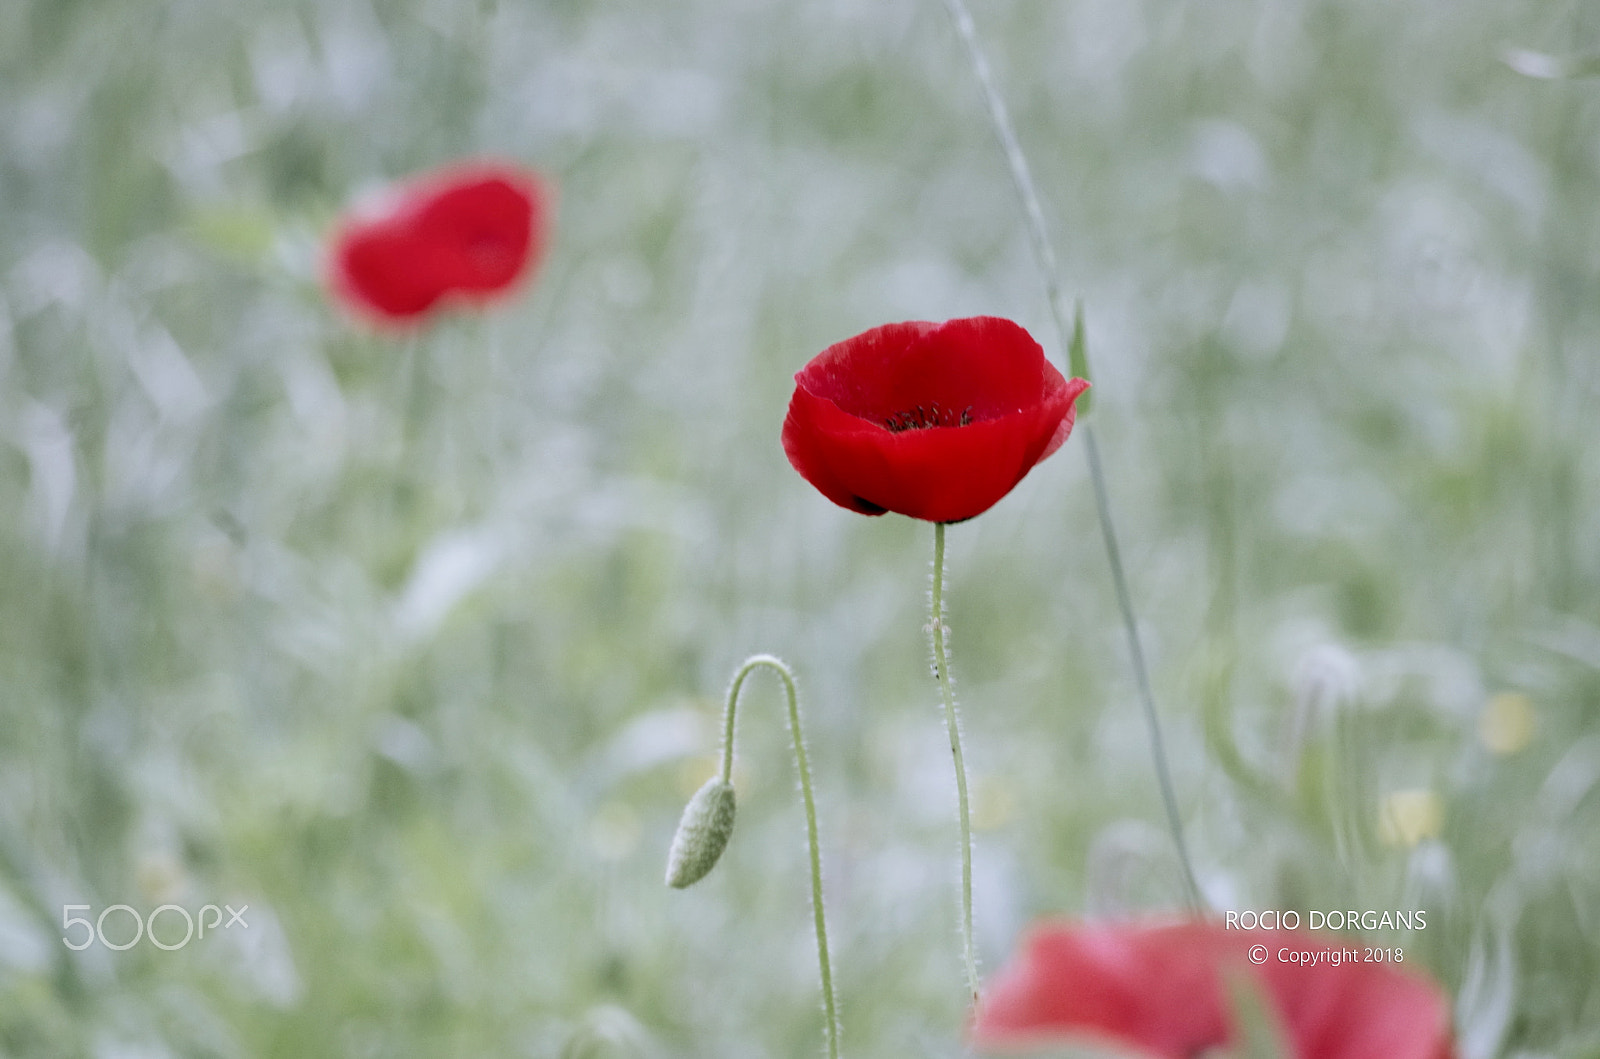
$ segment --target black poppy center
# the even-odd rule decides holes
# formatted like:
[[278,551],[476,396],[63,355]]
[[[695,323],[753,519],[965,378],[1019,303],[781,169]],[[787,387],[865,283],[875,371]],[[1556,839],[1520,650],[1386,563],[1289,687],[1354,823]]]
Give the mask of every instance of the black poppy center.
[[959,411],[953,408],[943,408],[936,402],[926,406],[921,405],[891,414],[884,419],[885,426],[892,433],[899,433],[909,430],[914,430],[966,426],[973,422],[973,406],[969,405]]

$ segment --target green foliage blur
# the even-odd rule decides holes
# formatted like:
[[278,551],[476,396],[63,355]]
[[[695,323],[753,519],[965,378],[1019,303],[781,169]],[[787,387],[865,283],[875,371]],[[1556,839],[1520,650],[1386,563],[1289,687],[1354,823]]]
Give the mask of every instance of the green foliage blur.
[[[963,1053],[954,794],[926,641],[930,527],[834,509],[789,469],[777,440],[794,370],[826,345],[887,320],[1013,316],[1062,363],[1014,194],[955,31],[939,1],[7,0],[0,16],[0,1057],[790,1057],[822,1050],[803,833],[778,688],[753,678],[740,714],[738,832],[714,873],[686,893],[662,885],[665,852],[684,800],[714,771],[723,682],[748,653],[779,653],[802,678],[847,1055],[952,1057]],[[1500,60],[1507,47],[1565,56],[1600,46],[1600,9],[1568,0],[999,0],[973,12],[1039,180],[1069,295],[1085,300],[1098,432],[1198,876],[1214,908],[1426,910],[1425,930],[1368,933],[1455,996],[1463,1059],[1600,1056],[1600,81],[1527,78]],[[1171,912],[1182,901],[1078,439],[982,518],[951,528],[948,602],[975,802],[977,943],[991,974],[1034,916]],[[533,282],[503,307],[443,318],[413,338],[374,334],[331,306],[321,283],[323,240],[337,214],[389,180],[478,154],[531,164],[560,186],[553,248]],[[66,906],[247,907],[246,923],[176,947],[69,948]],[[134,929],[120,910],[102,928],[119,945]]]

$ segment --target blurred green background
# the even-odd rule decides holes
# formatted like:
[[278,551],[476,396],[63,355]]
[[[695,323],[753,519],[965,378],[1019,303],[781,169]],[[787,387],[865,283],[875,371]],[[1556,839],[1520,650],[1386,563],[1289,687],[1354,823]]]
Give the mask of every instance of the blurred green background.
[[[0,1049],[3,1057],[805,1056],[822,1047],[801,823],[777,688],[756,677],[741,713],[739,830],[721,866],[691,892],[662,887],[663,857],[684,798],[712,771],[723,682],[748,652],[775,651],[799,671],[815,768],[846,1054],[956,1057],[963,1017],[951,769],[925,643],[929,527],[834,509],[789,469],[777,440],[794,370],[827,344],[887,320],[1007,314],[1057,350],[1015,200],[959,42],[941,3],[454,0],[9,0],[0,9]],[[1376,935],[1456,996],[1463,1059],[1600,1056],[1600,83],[1531,81],[1499,61],[1513,45],[1564,55],[1600,45],[1600,8],[1497,0],[1002,0],[974,13],[1038,174],[1068,290],[1085,298],[1098,429],[1199,879],[1216,909],[1426,909],[1426,930]],[[993,972],[1034,915],[1171,910],[1181,901],[1078,440],[987,514],[950,530],[950,621],[975,794],[978,947]],[[371,335],[331,308],[319,283],[323,239],[337,213],[365,191],[456,157],[486,153],[534,165],[560,186],[554,247],[534,283],[505,307],[444,319],[414,340]],[[64,945],[63,906],[248,904],[247,923],[173,950]]]

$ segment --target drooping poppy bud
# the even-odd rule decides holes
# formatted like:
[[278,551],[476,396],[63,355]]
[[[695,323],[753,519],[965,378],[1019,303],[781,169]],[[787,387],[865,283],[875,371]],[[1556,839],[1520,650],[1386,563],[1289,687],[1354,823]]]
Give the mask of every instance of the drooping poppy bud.
[[669,851],[666,879],[667,885],[681,889],[691,886],[708,874],[717,862],[732,835],[736,812],[736,800],[733,786],[719,777],[714,777],[697,791],[686,806]]

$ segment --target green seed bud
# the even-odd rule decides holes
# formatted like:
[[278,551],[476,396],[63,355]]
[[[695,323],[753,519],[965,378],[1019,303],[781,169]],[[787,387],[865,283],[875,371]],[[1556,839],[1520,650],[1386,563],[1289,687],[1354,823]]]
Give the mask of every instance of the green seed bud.
[[670,848],[665,882],[672,887],[682,889],[694,884],[710,872],[720,857],[732,834],[736,809],[734,787],[719,777],[714,777],[699,789],[687,804]]

